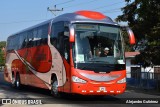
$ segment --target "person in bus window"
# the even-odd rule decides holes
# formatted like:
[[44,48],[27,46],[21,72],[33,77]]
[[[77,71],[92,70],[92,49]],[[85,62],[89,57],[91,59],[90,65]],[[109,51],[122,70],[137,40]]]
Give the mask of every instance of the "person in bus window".
[[109,48],[107,47],[103,49],[100,55],[100,57],[106,57],[107,56],[109,52]]

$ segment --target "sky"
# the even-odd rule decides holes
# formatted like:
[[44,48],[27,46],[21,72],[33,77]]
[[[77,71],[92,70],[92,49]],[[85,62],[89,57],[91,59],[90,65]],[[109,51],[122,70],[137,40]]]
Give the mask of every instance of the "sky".
[[63,11],[57,12],[57,16],[65,13],[69,13],[81,10],[88,10],[97,11],[102,13],[105,15],[110,17],[114,20],[117,16],[122,14],[121,8],[125,6],[126,4],[125,0],[0,0],[0,41],[6,41],[8,36],[24,29],[32,26],[52,18],[56,17],[54,14],[49,11],[47,11],[47,8],[54,9],[55,4],[57,9],[62,9],[63,7]]

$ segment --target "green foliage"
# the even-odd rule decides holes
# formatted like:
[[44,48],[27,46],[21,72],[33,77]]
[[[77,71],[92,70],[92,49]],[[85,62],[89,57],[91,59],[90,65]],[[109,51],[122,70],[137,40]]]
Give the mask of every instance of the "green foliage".
[[142,39],[146,39],[148,42],[145,49],[141,51],[141,55],[136,57],[137,61],[142,62],[143,62],[144,66],[148,66],[152,64],[156,65],[160,65],[160,27],[160,0],[134,0],[132,3],[131,0],[124,0],[127,2],[126,6],[122,8],[123,14],[117,17],[116,21],[123,21],[128,22],[128,25],[132,28],[135,35],[138,41],[139,41]]
[[0,53],[0,66],[4,66],[4,54],[1,50]]
[[0,66],[4,66],[5,64],[4,51],[1,49],[4,48],[6,46],[6,42],[5,41],[1,41],[0,44]]
[[1,49],[6,46],[6,42],[4,41],[0,41],[0,49]]
[[124,41],[124,44],[125,52],[129,52],[132,51],[132,46],[130,45],[129,40],[128,33],[124,31],[122,33]]

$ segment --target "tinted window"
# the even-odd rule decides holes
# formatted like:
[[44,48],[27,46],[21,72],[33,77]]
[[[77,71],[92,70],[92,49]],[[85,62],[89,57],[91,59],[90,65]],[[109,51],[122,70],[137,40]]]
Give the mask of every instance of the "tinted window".
[[64,22],[55,22],[57,23],[53,23],[52,27],[51,38],[51,44],[56,47],[62,56],[69,62],[69,29],[66,25],[66,27],[64,26]]
[[38,34],[38,29],[36,28],[34,29],[33,30],[33,46],[37,46],[38,36],[37,38]]
[[37,45],[40,45],[47,44],[48,36],[48,28],[49,24],[48,24],[38,27],[38,30],[36,38],[37,36]]
[[65,37],[67,38],[64,38],[64,40],[63,53],[64,57],[68,62],[69,63],[70,56],[69,51],[70,47],[69,46],[69,37]]
[[46,25],[43,25],[39,27],[23,32],[15,35],[14,36],[10,36],[7,41],[7,51],[12,50],[16,50],[24,48],[36,46],[41,45],[47,44],[48,32],[48,28],[49,24],[44,24]]
[[27,45],[27,32],[23,32],[21,36],[20,37],[20,41],[22,42],[21,47],[21,49],[26,47]]
[[28,38],[27,43],[27,47],[32,47],[33,45],[33,30],[31,30],[27,32],[27,36]]
[[59,48],[59,44],[58,37],[60,40],[60,35],[62,35],[64,31],[64,22],[57,22],[52,24],[52,27],[51,31],[52,29],[51,36],[51,44],[55,46],[57,48]]

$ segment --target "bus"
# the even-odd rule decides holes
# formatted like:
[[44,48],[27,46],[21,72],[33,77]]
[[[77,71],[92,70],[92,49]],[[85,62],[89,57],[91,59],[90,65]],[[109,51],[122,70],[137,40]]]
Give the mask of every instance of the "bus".
[[131,29],[127,27],[125,28],[112,21],[110,17],[106,16],[101,13],[93,11],[83,10],[81,11],[77,11],[73,13],[69,13],[63,14],[52,19],[31,27],[23,30],[12,35],[7,38],[6,53],[6,61],[5,65],[4,76],[5,80],[11,83],[14,88],[19,88],[23,85],[27,85],[46,89],[50,90],[52,95],[56,97],[63,93],[75,94],[86,95],[116,95],[124,93],[126,88],[126,71],[123,41],[123,36],[122,36],[124,29],[127,31],[130,39],[130,44],[134,44],[135,40],[134,35]]

